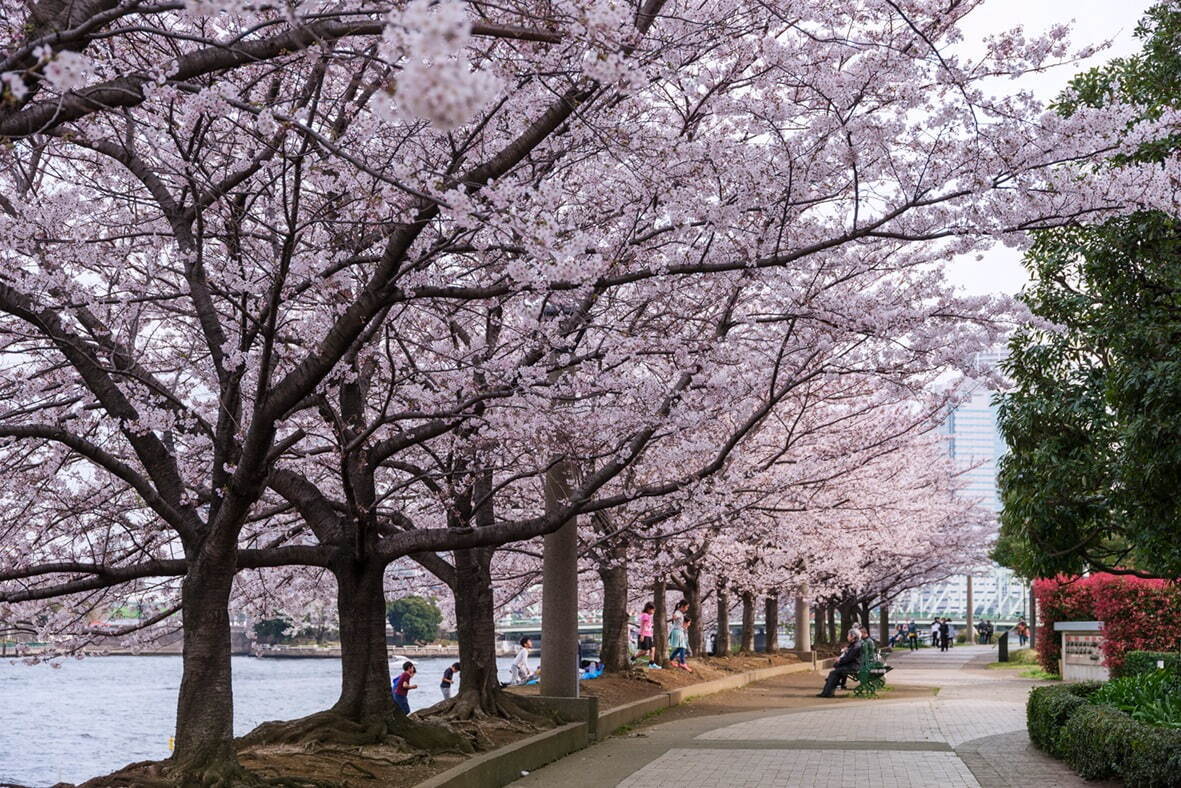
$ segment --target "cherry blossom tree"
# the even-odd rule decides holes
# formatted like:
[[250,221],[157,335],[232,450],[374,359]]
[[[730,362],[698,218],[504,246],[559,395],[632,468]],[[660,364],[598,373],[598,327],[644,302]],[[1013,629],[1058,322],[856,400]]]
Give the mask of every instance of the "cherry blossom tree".
[[[883,339],[915,309],[892,289],[920,291],[941,260],[1032,229],[1122,210],[1173,206],[1176,162],[1095,172],[1090,164],[1157,135],[1172,115],[1127,126],[1134,115],[1118,105],[1057,117],[1026,95],[993,98],[983,85],[996,76],[1017,76],[1069,55],[1061,30],[1046,38],[998,37],[980,59],[967,61],[950,52],[974,3],[876,0],[845,4],[518,2],[493,9],[457,3],[366,6],[309,2],[282,9],[195,0],[190,3],[1,1],[0,136],[11,143],[0,152],[0,306],[6,400],[0,436],[30,490],[62,463],[76,468],[72,491],[82,503],[106,484],[140,511],[93,552],[68,534],[90,528],[81,516],[44,521],[62,529],[29,553],[5,553],[0,601],[23,602],[171,574],[179,579],[186,653],[172,769],[178,774],[243,780],[232,754],[228,606],[238,570],[292,564],[333,569],[340,587],[346,543],[370,599],[380,587],[376,563],[417,552],[475,548],[544,534],[576,514],[676,492],[722,467],[730,451],[792,391],[763,327],[785,340],[793,320],[834,321]],[[389,533],[372,519],[293,538],[291,515],[319,505],[296,490],[309,453],[323,450],[320,405],[348,396],[349,378],[368,374],[364,352],[385,338],[413,362],[437,316],[468,306],[486,317],[503,298],[534,319],[550,296],[597,303],[609,293],[610,307],[585,316],[605,345],[599,389],[630,385],[606,415],[634,414],[587,442],[603,424],[593,418],[545,447],[586,460],[586,475],[559,510],[473,527],[474,516]],[[428,417],[402,424],[409,453],[423,445],[413,429],[441,420],[447,440],[481,439],[507,453],[576,409],[546,406],[487,426],[461,390],[414,379],[398,384]],[[666,435],[693,430],[726,399],[725,369],[748,336],[743,393],[766,387],[737,410],[711,459],[699,467]],[[664,301],[698,331],[673,335],[661,365],[646,369],[625,341],[609,342],[630,313]],[[912,354],[941,354],[949,324],[986,320],[990,305],[946,302],[950,311],[895,338]],[[867,270],[898,274],[836,300],[761,313],[753,307],[812,282],[831,289]],[[694,324],[693,303],[716,306],[734,293],[753,300],[739,323]],[[512,353],[510,367],[546,379],[562,365],[563,342],[550,342],[533,364]],[[687,471],[628,489],[619,474],[638,460]],[[373,421],[334,430],[345,460],[359,462]],[[488,483],[480,448],[459,444],[464,488]],[[588,378],[574,373],[548,383],[555,392]],[[718,358],[695,359],[721,334]],[[808,332],[820,355],[832,339]],[[554,320],[549,335],[581,330]],[[340,492],[367,476],[347,471]]]

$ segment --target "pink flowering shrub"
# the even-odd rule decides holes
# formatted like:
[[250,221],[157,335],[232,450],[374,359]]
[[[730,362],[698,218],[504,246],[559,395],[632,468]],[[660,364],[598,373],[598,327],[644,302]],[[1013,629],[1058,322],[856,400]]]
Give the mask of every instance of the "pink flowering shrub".
[[1106,667],[1118,674],[1127,652],[1137,650],[1172,650],[1181,636],[1181,588],[1169,581],[1101,573],[1085,577],[1045,579],[1034,582],[1034,592],[1038,603],[1041,631],[1045,634],[1038,639],[1038,661],[1048,672],[1057,672],[1060,655],[1060,640],[1053,632],[1053,622],[1073,620],[1098,620],[1104,622],[1104,653]]

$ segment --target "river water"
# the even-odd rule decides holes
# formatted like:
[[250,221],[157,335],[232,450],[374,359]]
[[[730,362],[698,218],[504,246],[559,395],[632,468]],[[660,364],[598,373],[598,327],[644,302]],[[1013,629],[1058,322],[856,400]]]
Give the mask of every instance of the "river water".
[[[168,757],[168,739],[173,734],[182,660],[175,656],[112,656],[63,661],[58,668],[0,660],[0,782],[43,788],[60,781],[79,782],[117,769],[131,762]],[[331,707],[339,695],[340,661],[333,659],[288,659],[232,657],[236,735],[244,734],[264,721],[296,718]],[[416,659],[418,688],[409,694],[412,711],[440,701],[439,679],[453,658]],[[511,658],[500,658],[501,679],[507,680]],[[399,664],[390,666],[394,675],[401,669]]]

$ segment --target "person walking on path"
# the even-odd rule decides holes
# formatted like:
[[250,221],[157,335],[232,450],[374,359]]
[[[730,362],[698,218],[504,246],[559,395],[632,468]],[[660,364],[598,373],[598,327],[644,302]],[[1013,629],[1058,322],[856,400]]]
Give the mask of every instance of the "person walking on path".
[[669,632],[668,645],[670,652],[670,661],[679,667],[688,670],[685,660],[688,646],[687,640],[686,627],[691,621],[685,614],[688,607],[688,602],[682,599],[675,605],[672,616],[668,619],[671,624]]
[[917,651],[919,647],[919,632],[917,623],[912,619],[908,621],[907,630],[907,645],[911,651]]
[[936,618],[933,622],[930,629],[930,645],[934,648],[941,648],[941,639],[940,635],[941,629],[941,624],[940,619]]
[[950,626],[947,618],[945,617],[940,620],[938,629],[939,643],[940,651],[945,652],[949,649]]
[[455,674],[460,673],[461,669],[461,664],[455,661],[451,666],[444,670],[440,686],[442,696],[445,700],[451,698]]
[[1016,630],[1019,641],[1019,648],[1025,648],[1029,634],[1029,627],[1023,617],[1019,619],[1019,620],[1016,626]]
[[510,669],[511,685],[524,685],[533,677],[533,671],[529,659],[529,654],[532,647],[532,640],[527,636],[523,636],[519,642],[519,648]]
[[857,674],[860,668],[860,662],[862,653],[861,632],[858,628],[854,627],[847,634],[847,645],[837,660],[827,677],[823,688],[817,697],[831,698],[835,696],[835,690],[848,676]]
[[403,671],[397,678],[394,683],[393,690],[393,696],[395,703],[403,713],[409,715],[410,711],[408,700],[408,693],[410,690],[417,689],[417,685],[410,683],[416,673],[416,668],[412,662],[407,661],[403,663]]
[[639,631],[637,645],[636,660],[642,659],[647,661],[649,668],[655,665],[653,658],[654,618],[655,606],[653,602],[647,602],[639,616]]

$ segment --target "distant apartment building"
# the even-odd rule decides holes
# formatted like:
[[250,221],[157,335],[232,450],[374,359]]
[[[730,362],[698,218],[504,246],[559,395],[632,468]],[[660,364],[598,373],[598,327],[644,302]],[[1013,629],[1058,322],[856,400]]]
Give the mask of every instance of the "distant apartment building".
[[[997,427],[996,407],[992,404],[992,392],[981,385],[964,401],[949,413],[942,427],[950,455],[965,472],[966,485],[962,493],[994,512],[999,512],[1001,507],[997,482],[997,462],[1007,449]],[[973,575],[974,616],[979,619],[1014,619],[1025,612],[1024,586],[1009,569],[989,564]],[[895,615],[923,619],[939,616],[962,619],[967,613],[967,577],[956,577],[944,582],[915,589],[895,600]],[[999,353],[984,355],[981,360],[994,365],[1004,356]]]

